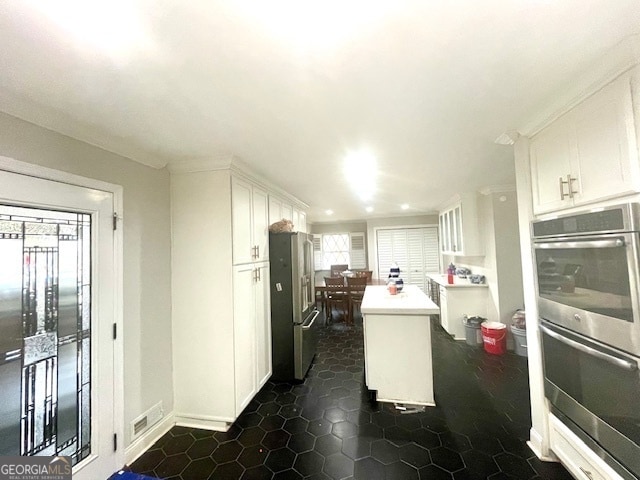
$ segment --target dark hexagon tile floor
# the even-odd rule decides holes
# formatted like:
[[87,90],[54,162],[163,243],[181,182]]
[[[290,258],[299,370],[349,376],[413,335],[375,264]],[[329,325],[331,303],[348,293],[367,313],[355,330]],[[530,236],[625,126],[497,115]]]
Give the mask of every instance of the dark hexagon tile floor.
[[496,356],[453,340],[435,323],[432,334],[436,407],[427,407],[424,412],[402,413],[390,405],[373,401],[364,384],[364,348],[361,322],[351,327],[335,323],[321,332],[319,350],[305,381],[299,384],[268,382],[227,432],[212,432],[175,426],[129,467],[132,472],[174,480],[245,480],[256,479],[279,480],[292,479],[323,480],[357,479],[444,480],[490,479],[537,480],[547,479],[568,480],[572,478],[561,465],[539,461],[526,445],[530,424],[527,360],[512,353]]

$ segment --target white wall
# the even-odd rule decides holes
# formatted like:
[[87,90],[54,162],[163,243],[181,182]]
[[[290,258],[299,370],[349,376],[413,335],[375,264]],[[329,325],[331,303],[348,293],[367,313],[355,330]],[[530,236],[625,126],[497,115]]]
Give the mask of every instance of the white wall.
[[171,337],[170,238],[170,213],[169,174],[166,169],[159,170],[147,167],[90,145],[33,125],[0,112],[0,155],[35,164],[115,184],[122,185],[124,192],[124,317],[124,393],[125,447],[130,443],[128,424],[136,417],[161,400],[167,413],[173,410],[172,356]]

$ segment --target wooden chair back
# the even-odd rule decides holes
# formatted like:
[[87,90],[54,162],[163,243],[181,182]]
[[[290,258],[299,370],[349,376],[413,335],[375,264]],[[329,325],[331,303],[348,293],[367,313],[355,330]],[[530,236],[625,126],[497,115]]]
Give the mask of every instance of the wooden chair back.
[[[346,278],[347,284],[347,286],[352,287],[355,287],[355,289],[364,291],[366,286],[368,283],[368,278],[365,276],[356,276],[354,277],[348,277]],[[357,288],[360,287],[362,288]],[[352,289],[353,292],[353,288]]]
[[331,277],[335,277],[340,276],[343,271],[348,270],[348,265],[346,264],[335,264],[330,266],[330,273]]
[[345,285],[343,276],[332,276],[330,277],[324,277],[326,287],[327,286],[343,286]]
[[356,277],[363,277],[367,279],[367,284],[371,284],[372,282],[372,271],[368,270],[363,270],[365,271],[356,271],[355,273]]

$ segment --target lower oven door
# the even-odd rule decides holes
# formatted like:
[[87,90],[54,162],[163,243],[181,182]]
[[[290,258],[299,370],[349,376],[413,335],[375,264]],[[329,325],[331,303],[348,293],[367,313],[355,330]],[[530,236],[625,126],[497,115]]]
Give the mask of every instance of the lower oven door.
[[613,468],[623,473],[630,472],[636,477],[640,477],[640,372],[638,368],[639,359],[546,321],[541,321],[541,327],[545,383],[545,394],[551,404],[573,423],[570,427],[578,427],[598,444],[609,455],[603,455]]

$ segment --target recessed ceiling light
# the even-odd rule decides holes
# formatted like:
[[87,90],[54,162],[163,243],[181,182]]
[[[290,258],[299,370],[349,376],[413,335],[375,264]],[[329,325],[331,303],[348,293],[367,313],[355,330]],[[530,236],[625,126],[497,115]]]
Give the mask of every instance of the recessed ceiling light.
[[326,215],[333,215],[334,212],[332,212],[334,211],[329,209],[325,211]]
[[410,205],[405,203],[400,206],[402,210],[408,210]]
[[366,212],[370,213],[374,211],[374,208],[371,206],[369,206],[365,208]]

